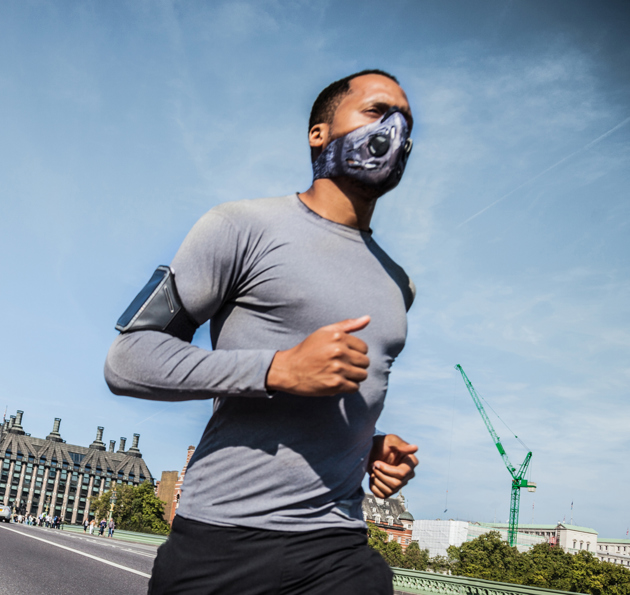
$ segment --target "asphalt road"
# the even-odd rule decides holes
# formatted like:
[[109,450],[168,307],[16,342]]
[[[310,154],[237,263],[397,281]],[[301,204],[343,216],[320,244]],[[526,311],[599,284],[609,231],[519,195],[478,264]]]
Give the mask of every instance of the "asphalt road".
[[158,549],[154,546],[121,542],[106,538],[23,525],[0,523],[0,595],[145,595],[152,566]]

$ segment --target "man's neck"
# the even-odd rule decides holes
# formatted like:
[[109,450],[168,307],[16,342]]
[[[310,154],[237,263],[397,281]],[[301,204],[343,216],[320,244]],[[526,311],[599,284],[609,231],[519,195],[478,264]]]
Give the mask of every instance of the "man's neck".
[[356,190],[352,185],[341,180],[334,181],[330,179],[322,178],[314,181],[312,186],[306,191],[298,195],[302,202],[313,211],[325,219],[364,231],[369,231],[370,223],[376,203],[377,197],[371,198],[366,197]]

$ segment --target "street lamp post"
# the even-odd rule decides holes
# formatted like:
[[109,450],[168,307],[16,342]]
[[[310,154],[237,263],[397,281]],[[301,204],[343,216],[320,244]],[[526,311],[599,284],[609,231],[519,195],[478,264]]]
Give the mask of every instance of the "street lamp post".
[[113,513],[117,497],[116,492],[116,483],[114,483],[110,498],[110,507],[109,516],[108,520],[111,520],[113,516]]

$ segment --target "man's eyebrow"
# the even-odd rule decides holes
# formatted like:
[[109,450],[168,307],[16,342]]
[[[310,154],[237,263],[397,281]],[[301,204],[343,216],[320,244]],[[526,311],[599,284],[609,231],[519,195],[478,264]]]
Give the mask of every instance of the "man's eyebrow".
[[397,107],[401,112],[404,116],[407,121],[409,128],[409,133],[413,127],[414,122],[413,117],[409,108],[407,107],[401,107],[396,105],[392,105],[391,103],[383,101],[373,101],[367,103],[384,111],[385,112],[391,107]]

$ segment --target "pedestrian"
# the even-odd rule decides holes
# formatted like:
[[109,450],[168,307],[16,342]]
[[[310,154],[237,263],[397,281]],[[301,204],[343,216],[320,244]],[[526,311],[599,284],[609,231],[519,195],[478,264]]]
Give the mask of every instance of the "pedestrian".
[[104,533],[104,531],[107,525],[107,523],[105,519],[102,519],[99,525],[99,535],[102,537]]
[[88,518],[84,518],[83,522],[84,534],[85,532],[86,534],[89,523],[87,519]]
[[[405,93],[390,73],[365,70],[333,83],[320,93],[311,112],[308,135],[313,167],[313,183],[307,191],[280,197],[222,204],[205,214],[190,232],[169,267],[161,267],[117,322],[121,335],[114,341],[105,366],[105,377],[113,393],[159,400],[214,399],[214,412],[187,469],[180,502],[169,539],[159,548],[149,586],[149,594],[228,595],[247,592],[318,593],[351,595],[392,594],[392,573],[381,556],[369,548],[361,507],[364,494],[360,484],[367,471],[372,492],[380,499],[392,495],[413,478],[417,448],[393,434],[375,436],[375,424],[383,408],[391,364],[402,350],[406,336],[406,315],[416,292],[408,276],[371,237],[370,221],[378,198],[399,184],[411,146],[412,115]],[[208,352],[189,344],[196,328],[210,319],[213,350]]]
[[108,538],[113,538],[115,527],[115,523],[113,519],[113,518],[109,520],[108,527]]
[[95,520],[93,519],[91,519],[89,523],[89,534],[92,535],[93,535],[94,530],[95,526]]

